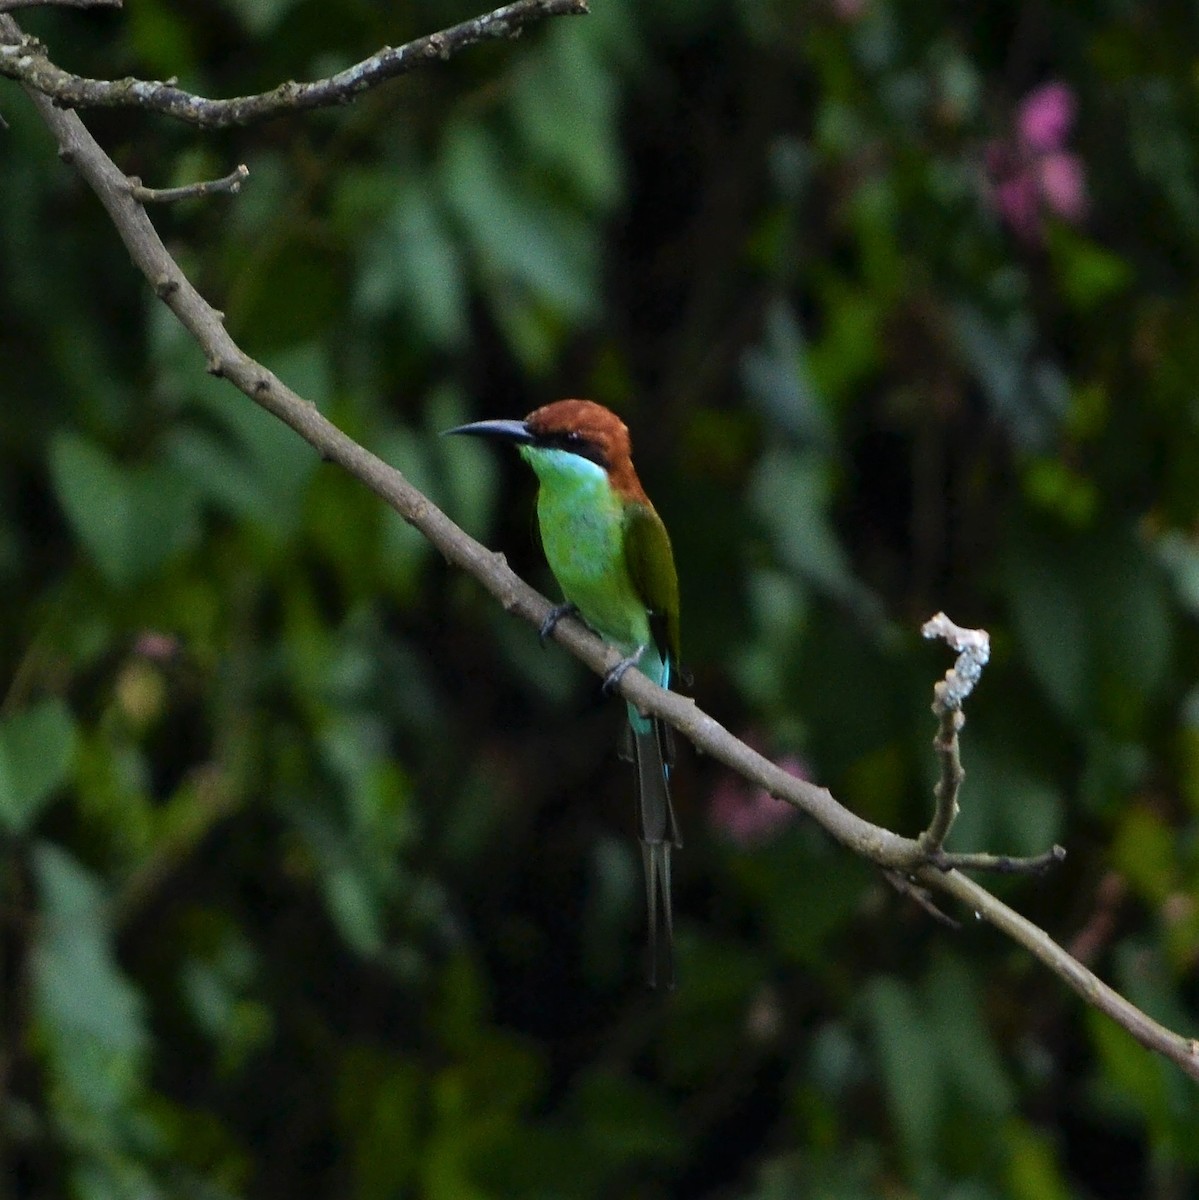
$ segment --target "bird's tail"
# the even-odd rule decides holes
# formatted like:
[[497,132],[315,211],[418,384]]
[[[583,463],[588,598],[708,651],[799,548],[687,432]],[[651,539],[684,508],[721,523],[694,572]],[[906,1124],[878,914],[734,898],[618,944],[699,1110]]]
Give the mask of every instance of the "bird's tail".
[[648,913],[648,982],[651,987],[657,987],[659,959],[659,899],[661,903],[661,922],[664,933],[665,979],[666,987],[674,987],[673,934],[673,918],[671,884],[671,850],[681,845],[669,789],[669,767],[665,755],[664,730],[660,722],[642,718],[632,728],[634,753],[638,775],[640,814],[640,827]]

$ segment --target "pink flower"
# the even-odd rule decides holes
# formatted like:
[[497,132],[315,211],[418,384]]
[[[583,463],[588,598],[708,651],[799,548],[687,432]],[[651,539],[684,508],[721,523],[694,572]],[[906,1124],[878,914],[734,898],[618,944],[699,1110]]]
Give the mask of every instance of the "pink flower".
[[[711,794],[708,809],[708,820],[716,831],[743,849],[747,849],[769,842],[796,817],[797,811],[793,806],[769,794],[765,789],[752,787],[738,777],[728,775],[720,782]],[[807,766],[795,756],[787,756],[777,762],[782,769],[801,779],[809,779]]]
[[1081,161],[1075,154],[1059,153],[1046,156],[1040,164],[1040,181],[1042,196],[1051,210],[1067,219],[1078,220],[1086,211],[1086,195],[1085,172]]
[[1083,219],[1087,206],[1085,167],[1081,157],[1064,148],[1076,118],[1077,103],[1073,91],[1063,83],[1051,82],[1026,95],[1018,110],[1012,138],[993,141],[986,146],[986,166],[991,186],[991,200],[1003,221],[1024,241],[1037,244],[1042,236],[1044,215],[1048,213],[1073,223]]
[[1018,138],[1029,151],[1044,153],[1059,150],[1066,140],[1075,120],[1077,105],[1074,95],[1066,85],[1057,82],[1044,85],[1028,94],[1020,108],[1017,119]]

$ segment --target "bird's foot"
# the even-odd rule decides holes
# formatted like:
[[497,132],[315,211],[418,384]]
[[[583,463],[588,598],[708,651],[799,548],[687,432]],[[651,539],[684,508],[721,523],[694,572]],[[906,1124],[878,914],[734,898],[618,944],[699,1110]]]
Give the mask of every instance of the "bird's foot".
[[569,601],[551,609],[539,629],[539,639],[543,646],[553,632],[557,625],[563,618],[576,615],[579,610],[575,604]]
[[605,675],[602,686],[602,691],[605,695],[610,693],[616,688],[627,671],[638,664],[645,651],[646,646],[642,645],[633,653],[619,662]]

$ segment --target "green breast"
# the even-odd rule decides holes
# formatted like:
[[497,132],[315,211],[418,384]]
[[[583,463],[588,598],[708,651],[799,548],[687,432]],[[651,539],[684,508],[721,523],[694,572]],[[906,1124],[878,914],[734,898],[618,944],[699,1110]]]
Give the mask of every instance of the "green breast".
[[602,467],[576,455],[557,450],[523,447],[521,452],[539,476],[538,515],[541,537],[547,561],[565,596],[576,605],[589,625],[628,654],[651,639],[646,607],[633,588],[625,563],[623,539],[623,511]]

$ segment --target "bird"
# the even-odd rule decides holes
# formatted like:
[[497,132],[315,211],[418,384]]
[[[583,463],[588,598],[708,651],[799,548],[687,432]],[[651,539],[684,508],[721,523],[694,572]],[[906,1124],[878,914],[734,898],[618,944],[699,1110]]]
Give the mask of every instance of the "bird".
[[[604,691],[610,691],[634,664],[654,682],[667,689],[680,666],[679,585],[669,535],[633,468],[629,430],[614,412],[587,399],[562,399],[538,408],[522,419],[482,420],[445,431],[513,444],[538,478],[537,516],[543,551],[566,602],[550,611],[540,631],[543,643],[563,616],[576,615],[622,653],[622,659],[604,678]],[[670,748],[666,726],[628,702],[627,713],[639,793],[638,811],[648,918],[648,985],[658,986],[660,954],[664,954],[666,987],[675,987],[671,852],[682,845],[669,790]],[[658,943],[660,920],[665,945]]]

